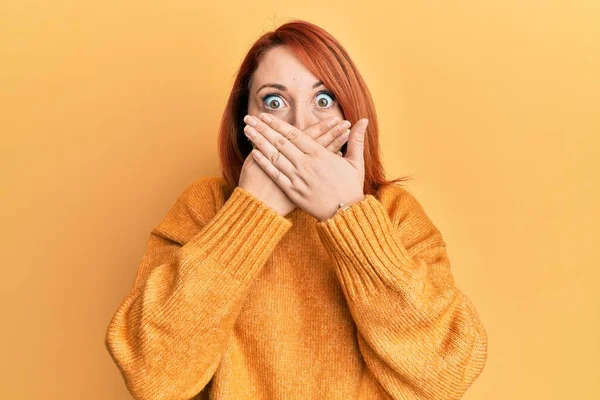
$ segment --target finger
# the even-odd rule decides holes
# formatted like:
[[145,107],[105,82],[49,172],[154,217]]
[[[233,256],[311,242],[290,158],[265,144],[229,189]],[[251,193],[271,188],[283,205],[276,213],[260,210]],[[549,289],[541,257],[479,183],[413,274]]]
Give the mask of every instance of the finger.
[[350,129],[346,129],[346,131],[334,139],[328,144],[323,146],[329,151],[334,152],[341,149],[342,146],[348,141],[350,133]]
[[307,134],[314,139],[326,133],[337,124],[342,120],[338,116],[331,116],[322,120],[321,120],[307,128],[302,130]]
[[295,165],[293,166],[298,166],[302,160],[302,153],[314,156],[323,151],[323,148],[317,143],[307,134],[290,124],[274,115],[261,112],[260,117],[261,122],[256,125],[257,130],[263,134],[272,144],[277,144],[277,147],[285,157]]
[[349,121],[344,120],[339,123],[332,128],[324,134],[314,140],[319,143],[324,147],[326,147],[337,139],[339,140],[340,136],[344,134],[348,129],[351,125]]
[[[281,139],[275,139],[284,144],[275,143],[277,144],[272,144],[266,136],[267,127],[264,123],[260,128],[258,121],[255,117],[245,117],[244,121],[250,124],[254,124],[254,126],[249,125],[245,125],[244,132],[248,138],[253,144],[254,151],[256,150],[269,160],[269,161],[276,169],[284,174],[291,179],[297,170],[295,166],[280,150],[284,146],[290,146],[296,150],[293,150],[303,155],[301,151],[295,147],[292,143],[280,134],[277,133]],[[268,134],[273,138],[274,134]],[[261,133],[258,129],[262,131]]]
[[250,154],[252,155],[255,161],[272,180],[283,190],[287,193],[291,185],[291,181],[288,177],[272,164],[270,160],[258,149],[254,149]]
[[346,158],[352,162],[364,171],[364,144],[366,132],[369,121],[367,118],[361,118],[353,127],[351,130],[350,138],[348,142],[347,153]]

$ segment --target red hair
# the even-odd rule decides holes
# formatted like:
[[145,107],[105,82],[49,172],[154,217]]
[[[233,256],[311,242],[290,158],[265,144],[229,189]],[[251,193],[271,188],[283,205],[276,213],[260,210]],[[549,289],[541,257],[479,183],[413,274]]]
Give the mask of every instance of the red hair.
[[[366,84],[343,46],[330,34],[323,29],[309,22],[301,20],[293,20],[279,26],[276,30],[263,34],[252,46],[240,66],[223,114],[219,130],[218,147],[223,177],[231,188],[237,187],[245,159],[252,150],[252,146],[243,133],[244,124],[243,119],[248,111],[249,88],[250,78],[258,66],[261,56],[275,46],[286,45],[293,51],[298,59],[321,81],[331,90],[340,105],[344,118],[351,122],[352,126],[361,118],[366,117],[369,121],[364,145],[365,175],[363,190],[365,194],[376,194],[382,187],[410,179],[410,177],[402,177],[387,181],[379,154],[378,123],[374,104]],[[341,151],[345,155],[347,144],[343,144]]]

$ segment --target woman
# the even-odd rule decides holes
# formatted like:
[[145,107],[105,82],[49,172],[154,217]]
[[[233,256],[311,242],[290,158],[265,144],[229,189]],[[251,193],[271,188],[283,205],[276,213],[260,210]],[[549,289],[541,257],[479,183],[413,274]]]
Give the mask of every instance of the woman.
[[224,177],[204,177],[189,185],[151,234],[133,287],[112,318],[104,341],[134,398],[143,399],[237,399],[459,399],[483,369],[487,355],[487,335],[472,303],[454,284],[444,240],[413,195],[393,181],[386,181],[379,158],[376,114],[368,89],[345,50],[330,34],[309,22],[294,20],[262,36],[250,50],[239,71],[222,120],[219,147]]

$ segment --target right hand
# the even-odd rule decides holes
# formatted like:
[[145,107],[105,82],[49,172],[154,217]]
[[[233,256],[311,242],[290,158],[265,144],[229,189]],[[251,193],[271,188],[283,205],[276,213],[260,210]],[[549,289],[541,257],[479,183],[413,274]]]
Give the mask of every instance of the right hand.
[[[281,215],[285,216],[297,207],[289,198],[286,194],[256,162],[253,156],[250,153],[245,160],[241,172],[238,185]],[[343,120],[330,127],[329,126],[335,117],[332,116],[324,119],[302,131],[307,134],[330,151],[335,152],[340,156],[344,156],[339,149],[348,141],[350,130],[347,125],[347,121]]]

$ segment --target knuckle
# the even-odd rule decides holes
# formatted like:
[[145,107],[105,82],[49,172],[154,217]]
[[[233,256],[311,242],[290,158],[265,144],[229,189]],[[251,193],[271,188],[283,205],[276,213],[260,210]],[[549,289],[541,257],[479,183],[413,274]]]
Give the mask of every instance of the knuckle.
[[281,171],[277,169],[275,169],[275,170],[272,174],[275,180],[279,180],[281,173]]
[[296,129],[292,129],[288,134],[288,140],[293,141],[297,140],[299,137],[300,136],[300,132]]
[[273,165],[278,165],[278,161],[280,157],[281,153],[279,151],[275,151],[273,155],[271,156],[270,160]]
[[279,149],[285,145],[288,140],[286,137],[282,136],[276,140],[273,144],[276,149]]

